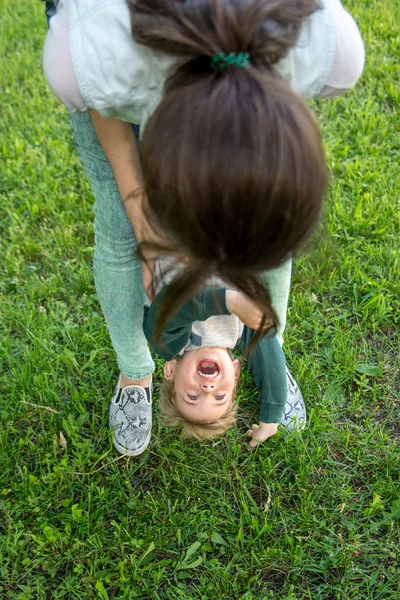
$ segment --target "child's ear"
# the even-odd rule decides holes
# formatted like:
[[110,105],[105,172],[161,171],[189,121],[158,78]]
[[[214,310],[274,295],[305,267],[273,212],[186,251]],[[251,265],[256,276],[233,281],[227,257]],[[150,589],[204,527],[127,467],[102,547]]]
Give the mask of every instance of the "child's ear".
[[240,377],[241,371],[241,367],[239,359],[235,358],[231,360],[233,361],[232,362],[234,367],[235,378],[237,379]]
[[164,375],[166,379],[172,379],[177,362],[177,361],[178,360],[174,359],[170,361],[166,361],[164,365]]

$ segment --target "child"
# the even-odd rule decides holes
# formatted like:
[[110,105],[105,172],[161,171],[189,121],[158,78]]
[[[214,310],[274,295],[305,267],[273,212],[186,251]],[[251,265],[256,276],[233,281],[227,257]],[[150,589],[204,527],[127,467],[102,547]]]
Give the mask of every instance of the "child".
[[[160,392],[160,404],[163,420],[166,425],[180,426],[184,434],[199,439],[208,439],[224,432],[235,422],[236,407],[234,403],[236,386],[240,373],[240,364],[238,359],[231,356],[229,349],[236,349],[244,354],[251,343],[262,317],[262,312],[243,293],[223,287],[202,287],[170,318],[159,339],[154,335],[159,308],[174,272],[169,266],[171,262],[164,259],[158,259],[155,271],[157,293],[153,304],[145,307],[144,332],[150,344],[159,355],[166,360],[164,368],[165,379]],[[249,353],[248,362],[261,396],[260,425],[253,425],[248,434],[252,439],[249,446],[254,447],[276,433],[278,425],[282,421],[287,397],[287,387],[285,357],[271,327],[268,332]],[[290,423],[296,415],[301,423],[305,421],[305,408],[299,391],[296,405],[285,412],[284,423]]]

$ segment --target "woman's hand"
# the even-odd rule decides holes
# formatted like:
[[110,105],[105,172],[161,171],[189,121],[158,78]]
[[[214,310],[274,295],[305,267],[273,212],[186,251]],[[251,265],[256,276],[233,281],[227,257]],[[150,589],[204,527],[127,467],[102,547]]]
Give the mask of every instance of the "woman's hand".
[[[146,200],[142,190],[135,193],[130,194],[124,200],[125,209],[130,220],[133,226],[136,239],[138,246],[143,242],[147,242],[157,244],[162,244],[163,240],[159,239],[153,231],[144,215],[143,204]],[[142,279],[143,287],[150,302],[154,301],[153,275],[156,259],[157,257],[153,251],[146,251],[145,246],[140,248],[140,255],[142,267]]]
[[260,422],[260,425],[254,424],[252,425],[250,430],[248,430],[247,435],[252,438],[252,440],[249,445],[250,448],[255,448],[258,444],[263,442],[277,433],[278,427],[278,423],[266,423]]
[[[260,327],[263,317],[263,313],[257,305],[241,292],[233,290],[226,290],[226,304],[229,312],[236,315],[244,325],[256,331]],[[270,320],[267,320],[264,324],[263,331],[268,330],[272,324]]]

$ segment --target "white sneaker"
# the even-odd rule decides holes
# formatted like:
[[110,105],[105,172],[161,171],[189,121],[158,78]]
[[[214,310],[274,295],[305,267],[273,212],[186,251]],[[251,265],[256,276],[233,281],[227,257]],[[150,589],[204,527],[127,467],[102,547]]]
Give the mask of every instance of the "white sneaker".
[[307,419],[306,408],[302,394],[295,380],[288,369],[286,367],[287,387],[287,401],[284,408],[284,413],[281,422],[288,430],[299,429],[304,429]]
[[114,432],[114,446],[121,454],[129,456],[137,456],[141,454],[145,451],[149,444],[151,436],[152,420],[152,381],[147,388],[137,385],[129,385],[123,388],[120,387],[120,376],[110,404],[109,415],[109,426]]

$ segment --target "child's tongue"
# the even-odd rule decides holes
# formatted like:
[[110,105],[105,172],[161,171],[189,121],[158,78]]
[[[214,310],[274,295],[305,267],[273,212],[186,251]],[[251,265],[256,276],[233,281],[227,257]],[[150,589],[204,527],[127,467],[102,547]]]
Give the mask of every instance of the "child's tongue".
[[217,363],[213,361],[209,360],[203,360],[199,363],[198,367],[198,371],[201,375],[210,376],[214,376],[218,375],[219,371],[219,368]]

